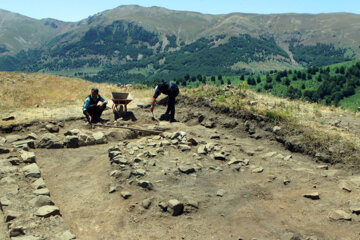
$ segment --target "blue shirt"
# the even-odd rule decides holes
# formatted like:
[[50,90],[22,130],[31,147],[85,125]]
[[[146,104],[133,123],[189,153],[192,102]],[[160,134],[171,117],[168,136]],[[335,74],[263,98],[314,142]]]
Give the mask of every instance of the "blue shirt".
[[87,110],[88,106],[89,108],[90,102],[90,97],[97,102],[99,101],[103,102],[107,104],[108,103],[104,98],[99,95],[98,94],[95,100],[92,96],[93,95],[91,95],[87,97],[84,102],[83,111]]

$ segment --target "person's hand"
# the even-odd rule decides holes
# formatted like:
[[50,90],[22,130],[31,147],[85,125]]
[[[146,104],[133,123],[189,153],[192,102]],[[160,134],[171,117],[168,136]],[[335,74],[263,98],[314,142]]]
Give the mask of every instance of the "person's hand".
[[151,105],[150,110],[152,113],[154,109],[154,105],[152,105]]
[[91,123],[92,119],[90,115],[89,114],[88,119],[89,123]]

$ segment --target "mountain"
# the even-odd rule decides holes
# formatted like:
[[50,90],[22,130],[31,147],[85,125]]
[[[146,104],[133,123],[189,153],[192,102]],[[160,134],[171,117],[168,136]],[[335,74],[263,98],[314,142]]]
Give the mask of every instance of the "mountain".
[[[234,13],[222,15],[212,15],[193,12],[175,11],[157,7],[145,8],[133,5],[123,6],[94,15],[75,23],[66,23],[54,20],[34,20],[4,11],[4,15],[14,16],[2,18],[16,32],[6,39],[0,37],[0,46],[4,46],[3,55],[0,59],[0,70],[17,70],[33,72],[49,72],[59,74],[82,76],[90,80],[119,82],[152,80],[159,78],[169,79],[182,77],[186,74],[202,74],[206,75],[223,74],[234,74],[248,71],[264,71],[272,69],[283,69],[305,67],[313,65],[320,66],[360,58],[360,15],[343,13],[329,14],[275,14],[267,15]],[[25,29],[36,29],[25,34],[23,21],[30,23]],[[16,49],[29,49],[15,54]]]
[[25,50],[35,48],[39,48],[41,47],[57,35],[67,31],[73,26],[73,23],[68,23],[60,21],[53,19],[47,19],[37,20],[14,13],[0,9],[0,55],[11,54],[15,54],[21,50]]

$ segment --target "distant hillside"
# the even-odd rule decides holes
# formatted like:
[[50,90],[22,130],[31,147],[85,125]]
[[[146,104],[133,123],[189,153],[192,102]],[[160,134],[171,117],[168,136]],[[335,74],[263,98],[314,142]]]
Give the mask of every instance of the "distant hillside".
[[[4,56],[0,58],[0,70],[13,70],[33,72],[46,72],[70,76],[80,76],[95,81],[125,82],[138,81],[150,81],[160,78],[170,79],[184,76],[186,73],[207,75],[220,74],[233,74],[264,71],[271,69],[291,69],[312,66],[321,66],[360,58],[360,15],[340,13],[336,14],[279,14],[267,15],[234,13],[225,15],[212,15],[190,12],[174,11],[158,7],[146,8],[135,6],[123,6],[100,13],[75,23],[65,23],[54,20],[34,20],[7,12],[5,22],[15,29],[15,35],[3,40],[0,37],[0,51]],[[33,29],[30,34],[22,29],[24,20],[30,25],[25,29]],[[18,49],[30,49],[13,54]]]
[[53,19],[47,19],[37,20],[14,13],[0,9],[0,55],[10,54],[14,54],[22,50],[37,48],[41,47],[53,38],[58,34],[62,33],[70,29],[74,24],[72,23],[67,23]]

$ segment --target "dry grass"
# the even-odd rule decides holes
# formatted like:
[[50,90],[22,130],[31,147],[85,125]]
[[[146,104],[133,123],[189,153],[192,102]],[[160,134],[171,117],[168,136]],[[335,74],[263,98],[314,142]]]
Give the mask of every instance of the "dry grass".
[[[36,73],[32,74],[13,72],[0,72],[0,91],[3,101],[0,102],[0,114],[1,118],[11,115],[15,116],[17,120],[8,122],[0,120],[0,124],[4,125],[16,123],[26,122],[30,120],[42,120],[63,119],[71,117],[77,117],[82,116],[82,108],[84,100],[90,93],[90,89],[94,87],[98,87],[100,95],[109,101],[111,108],[111,91],[122,92],[129,90],[119,88],[112,84],[102,83],[93,83],[77,78],[72,78]],[[152,89],[143,89],[141,90],[131,90],[129,97],[135,100],[129,104],[129,108],[136,106],[136,104],[150,102],[153,91]]]
[[[254,114],[263,115],[273,119],[276,124],[281,122],[285,128],[302,132],[309,144],[318,144],[326,148],[332,146],[341,146],[342,150],[356,152],[356,156],[360,156],[360,114],[352,111],[334,107],[330,107],[314,103],[309,103],[296,100],[290,100],[276,97],[269,95],[256,93],[252,91],[248,90],[246,86],[241,86],[230,91],[224,91],[213,86],[202,86],[197,89],[187,90],[185,94],[192,96],[196,95],[211,99],[215,105],[227,107],[236,111],[240,111],[246,114]],[[338,126],[332,124],[340,120],[343,122]]]

